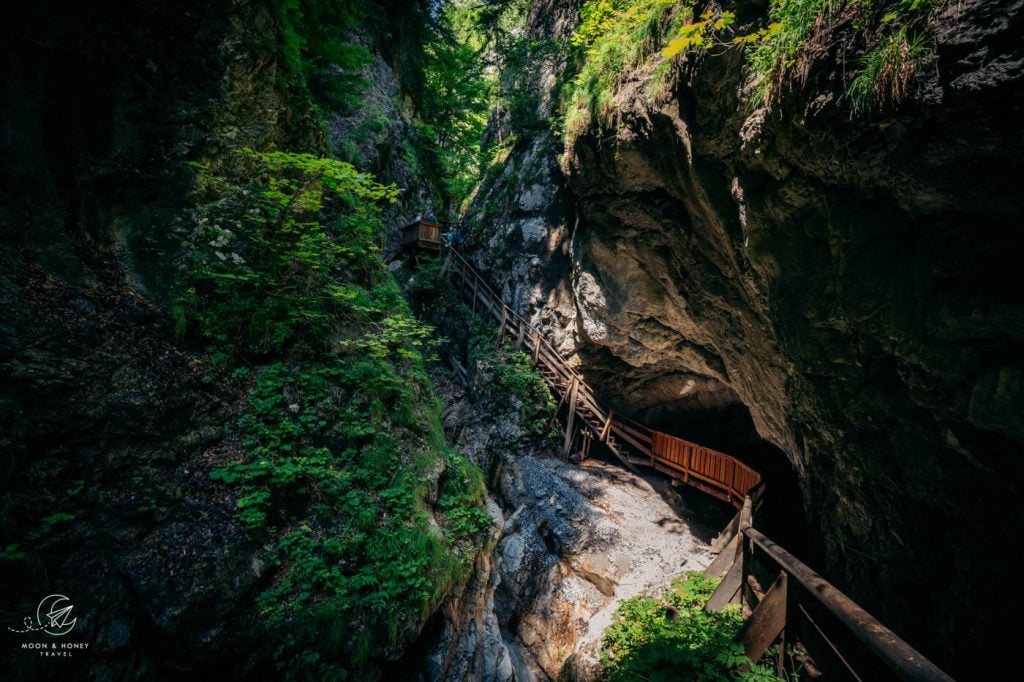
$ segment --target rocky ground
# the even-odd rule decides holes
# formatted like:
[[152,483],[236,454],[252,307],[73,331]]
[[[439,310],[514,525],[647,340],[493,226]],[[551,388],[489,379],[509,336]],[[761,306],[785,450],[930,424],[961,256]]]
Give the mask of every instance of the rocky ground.
[[642,477],[594,457],[581,466],[548,454],[556,449],[542,445],[525,452],[515,419],[507,415],[489,416],[464,395],[454,396],[445,424],[459,450],[476,460],[487,473],[495,525],[490,551],[481,556],[470,586],[424,634],[415,668],[420,679],[539,680],[557,679],[570,666],[578,680],[594,676],[597,647],[620,602],[644,592],[658,593],[685,570],[701,570],[709,563],[708,544],[732,517],[732,509],[694,491],[675,492],[660,476]]

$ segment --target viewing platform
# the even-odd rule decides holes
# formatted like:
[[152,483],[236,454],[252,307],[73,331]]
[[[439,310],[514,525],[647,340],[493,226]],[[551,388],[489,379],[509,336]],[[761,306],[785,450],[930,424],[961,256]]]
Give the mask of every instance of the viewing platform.
[[421,219],[402,228],[401,235],[401,249],[406,252],[423,251],[430,253],[439,254],[444,244],[442,234],[449,227],[449,223],[440,221],[432,221]]

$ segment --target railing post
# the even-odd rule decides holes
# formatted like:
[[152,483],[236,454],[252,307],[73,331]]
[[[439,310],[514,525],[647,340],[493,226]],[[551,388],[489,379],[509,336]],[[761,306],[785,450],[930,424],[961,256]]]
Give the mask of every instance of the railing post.
[[507,316],[508,310],[507,306],[502,305],[502,316],[497,339],[497,348],[500,348],[503,339],[505,334],[507,320]]
[[683,459],[684,477],[684,482],[688,484],[692,467],[692,446],[687,443],[684,447]]
[[730,459],[732,469],[729,486],[729,494],[731,499],[736,492],[736,482],[737,464],[735,459]]
[[574,423],[576,411],[577,391],[577,379],[573,377],[567,390],[568,396],[568,411],[565,441],[562,450],[564,455],[568,456],[570,450]]
[[534,345],[532,353],[533,362],[536,363],[538,360],[541,341],[540,333],[536,332],[535,333]]
[[600,435],[600,441],[604,443],[608,442],[610,432],[614,414],[614,410],[609,410],[606,420],[605,424]]

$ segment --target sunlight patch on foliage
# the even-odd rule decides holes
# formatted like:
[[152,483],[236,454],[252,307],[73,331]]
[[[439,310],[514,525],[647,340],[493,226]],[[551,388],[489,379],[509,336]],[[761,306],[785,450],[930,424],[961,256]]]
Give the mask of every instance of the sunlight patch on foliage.
[[197,197],[201,205],[191,250],[195,255],[180,281],[181,332],[206,342],[211,380],[251,382],[237,431],[240,453],[210,471],[210,478],[236,488],[238,519],[260,543],[275,548],[273,581],[258,596],[259,613],[279,636],[274,654],[284,678],[358,678],[374,657],[393,655],[455,585],[467,579],[472,553],[492,521],[482,508],[483,486],[480,470],[447,448],[441,425],[441,406],[433,395],[422,357],[433,349],[433,330],[414,319],[379,254],[382,231],[380,203],[394,200],[397,191],[344,162],[303,154],[244,150],[229,178],[197,163]]
[[690,572],[673,583],[673,589],[663,594],[660,599],[647,596],[639,596],[624,601],[617,609],[612,624],[605,630],[600,656],[606,679],[612,682],[642,679],[654,682],[673,682],[677,680],[742,680],[748,682],[769,682],[780,680],[768,666],[752,663],[744,654],[743,645],[736,639],[743,622],[738,606],[732,605],[722,612],[706,613],[703,607],[719,582],[701,572]]

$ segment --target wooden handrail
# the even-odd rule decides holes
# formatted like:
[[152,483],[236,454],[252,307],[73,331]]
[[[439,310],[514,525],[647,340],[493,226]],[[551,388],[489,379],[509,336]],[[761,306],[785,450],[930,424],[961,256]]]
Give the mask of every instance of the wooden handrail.
[[953,682],[949,676],[826,580],[754,527],[753,518],[762,489],[759,485],[746,495],[740,512],[716,544],[720,554],[705,571],[711,576],[723,578],[704,608],[709,611],[721,610],[729,603],[741,603],[747,616],[739,637],[748,659],[760,661],[772,644],[778,643],[775,665],[777,674],[794,673],[791,652],[810,657],[816,677],[823,675],[825,679],[889,680]]
[[[565,448],[570,443],[571,425],[581,407],[592,412],[594,422],[582,420],[598,440],[610,445],[615,437],[650,459],[651,466],[659,470],[680,472],[684,482],[724,499],[738,508],[736,535],[721,554],[733,564],[707,606],[718,600],[722,604],[737,598],[748,601],[754,610],[743,629],[744,649],[753,660],[759,659],[767,647],[785,631],[780,647],[783,652],[796,641],[800,613],[822,637],[826,637],[808,613],[820,607],[850,632],[893,675],[902,680],[952,682],[951,678],[828,582],[753,527],[753,516],[765,488],[759,472],[733,457],[647,427],[603,409],[580,373],[528,322],[509,308],[466,260],[457,252],[449,249],[447,257],[458,265],[445,271],[458,272],[464,289],[474,289],[474,305],[478,297],[503,328],[515,326],[530,340],[531,358],[556,378],[544,377],[551,387],[570,408]],[[773,583],[764,590],[752,572],[754,548],[763,553],[779,572]],[[779,670],[785,665],[784,656],[780,656]],[[840,656],[851,672],[850,663]]]
[[952,678],[826,580],[751,525],[740,531],[751,543],[762,551],[794,582],[803,587],[801,594],[806,594],[823,607],[854,635],[901,680],[952,682]]
[[630,467],[634,461],[622,451],[619,441],[637,452],[655,468],[673,476],[682,475],[682,481],[711,494],[737,507],[741,506],[745,496],[762,485],[761,474],[735,458],[660,431],[656,431],[607,410],[600,405],[593,391],[580,372],[568,362],[548,340],[524,318],[509,307],[471,264],[456,249],[447,249],[444,271],[452,276],[472,300],[473,311],[487,314],[499,324],[499,340],[516,329],[517,347],[528,346],[532,360],[550,375],[544,374],[546,382],[561,399],[559,406],[568,405],[570,426],[567,430],[567,447],[575,416],[580,415],[581,425]]

